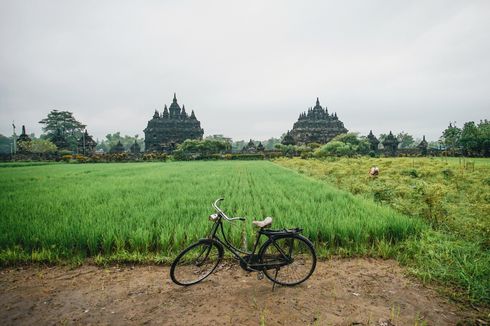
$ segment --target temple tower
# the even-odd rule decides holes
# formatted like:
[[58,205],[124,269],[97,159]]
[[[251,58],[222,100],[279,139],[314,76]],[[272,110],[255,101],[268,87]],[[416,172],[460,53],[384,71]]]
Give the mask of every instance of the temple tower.
[[297,122],[295,122],[291,131],[287,133],[282,143],[286,145],[292,144],[301,145],[311,143],[318,143],[323,144],[327,143],[336,136],[343,133],[347,133],[348,131],[344,126],[343,122],[339,120],[336,113],[332,115],[328,113],[327,107],[323,108],[320,104],[319,98],[317,96],[315,106],[300,114]]
[[157,110],[144,130],[145,136],[145,151],[150,152],[170,152],[175,149],[177,145],[183,142],[187,139],[202,139],[204,131],[201,127],[200,122],[192,109],[190,117],[186,112],[185,105],[180,108],[175,93],[172,102],[168,109],[166,105],[161,116]]

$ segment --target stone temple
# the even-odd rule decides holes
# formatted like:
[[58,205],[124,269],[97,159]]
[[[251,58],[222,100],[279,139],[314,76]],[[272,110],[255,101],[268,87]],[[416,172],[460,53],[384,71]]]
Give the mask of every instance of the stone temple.
[[169,108],[165,105],[162,115],[156,109],[152,118],[144,130],[145,136],[145,152],[169,152],[175,149],[177,145],[188,139],[202,139],[204,132],[200,125],[200,121],[198,121],[193,110],[189,117],[185,110],[185,106],[180,107],[177,101],[175,93],[173,101]]
[[283,141],[283,144],[287,145],[291,144],[300,145],[311,143],[318,143],[323,144],[327,143],[336,136],[343,133],[347,133],[348,131],[344,126],[343,122],[339,120],[336,113],[332,114],[329,114],[327,108],[324,109],[320,104],[319,99],[317,98],[315,107],[309,108],[307,112],[304,112],[299,115],[298,121],[294,123],[292,130],[287,132],[286,136]]

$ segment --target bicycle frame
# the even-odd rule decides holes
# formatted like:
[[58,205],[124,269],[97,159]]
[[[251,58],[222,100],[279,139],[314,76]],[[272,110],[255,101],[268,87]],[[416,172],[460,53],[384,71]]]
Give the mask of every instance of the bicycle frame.
[[[253,260],[256,255],[256,252],[261,236],[264,235],[269,239],[274,239],[274,235],[265,233],[262,229],[258,230],[255,242],[251,252],[244,251],[237,248],[230,243],[226,237],[223,227],[222,217],[221,216],[215,221],[208,238],[216,241],[225,248],[229,250],[244,266],[253,271],[261,271],[265,269],[272,269],[281,267],[289,264],[293,261],[290,254],[288,256],[274,241],[273,244],[280,253],[285,261],[276,263],[253,263]],[[223,237],[222,241],[218,236],[218,229],[221,229],[221,233]],[[245,254],[248,260],[244,259],[240,254]],[[260,253],[265,243],[260,248],[259,253]]]

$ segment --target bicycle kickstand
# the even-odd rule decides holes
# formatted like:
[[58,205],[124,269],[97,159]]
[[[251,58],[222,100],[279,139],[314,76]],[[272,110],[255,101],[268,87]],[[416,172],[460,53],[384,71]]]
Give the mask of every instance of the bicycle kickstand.
[[[277,279],[277,275],[279,270],[280,269],[276,268],[274,279]],[[272,292],[273,292],[275,288],[276,282],[273,282]]]

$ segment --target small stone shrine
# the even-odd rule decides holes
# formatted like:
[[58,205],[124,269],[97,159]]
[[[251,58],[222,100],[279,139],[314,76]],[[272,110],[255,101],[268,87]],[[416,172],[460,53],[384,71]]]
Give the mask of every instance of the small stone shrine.
[[263,152],[265,149],[262,143],[260,141],[259,144],[257,146],[257,151],[259,152]]
[[391,131],[390,132],[383,141],[382,143],[384,147],[384,151],[386,155],[396,156],[397,151],[399,142],[395,136],[393,135]]
[[425,138],[425,134],[423,137],[423,139],[417,147],[419,149],[420,155],[424,155],[423,156],[427,155],[428,151],[428,143]]
[[190,116],[186,113],[184,104],[181,108],[177,102],[175,92],[173,101],[169,108],[165,105],[162,115],[156,110],[144,131],[145,135],[145,151],[150,152],[169,152],[175,149],[177,145],[188,139],[196,139],[201,140],[204,132],[200,125],[200,121],[196,117],[194,111],[191,112]]
[[130,152],[133,154],[139,154],[141,150],[139,143],[138,145],[136,138],[133,144],[132,144],[130,148]]
[[90,155],[94,153],[97,145],[97,142],[94,141],[92,137],[88,133],[86,129],[79,139],[77,143],[78,154],[79,153],[80,153],[84,155]]
[[26,133],[25,125],[22,126],[22,131],[21,135],[17,138],[17,142],[27,142],[31,141],[31,139]]
[[112,154],[117,154],[124,153],[125,151],[125,149],[121,141],[118,141],[118,142],[115,146],[111,147],[110,152]]
[[[17,138],[17,143],[30,142],[31,140],[31,138],[27,135],[24,124],[22,127],[22,131],[21,135]],[[27,152],[23,146],[19,146],[18,149],[18,153],[24,154],[28,153]]]
[[326,144],[336,136],[343,133],[347,133],[348,131],[344,126],[343,122],[339,120],[336,113],[332,114],[329,114],[327,108],[324,109],[320,104],[319,99],[317,98],[315,107],[309,108],[307,112],[304,112],[299,115],[298,121],[294,123],[292,130],[287,132],[286,136],[283,140],[282,144],[287,145],[301,145],[311,143],[315,143]]
[[282,144],[285,145],[294,145],[295,143],[295,141],[291,135],[290,131],[288,130],[282,141]]
[[255,153],[257,152],[257,148],[251,138],[250,141],[242,148],[241,152],[244,153]]
[[378,150],[378,146],[380,142],[379,141],[374,135],[372,132],[372,130],[370,130],[370,132],[367,137],[368,140],[370,145],[370,151],[372,151],[376,153]]

